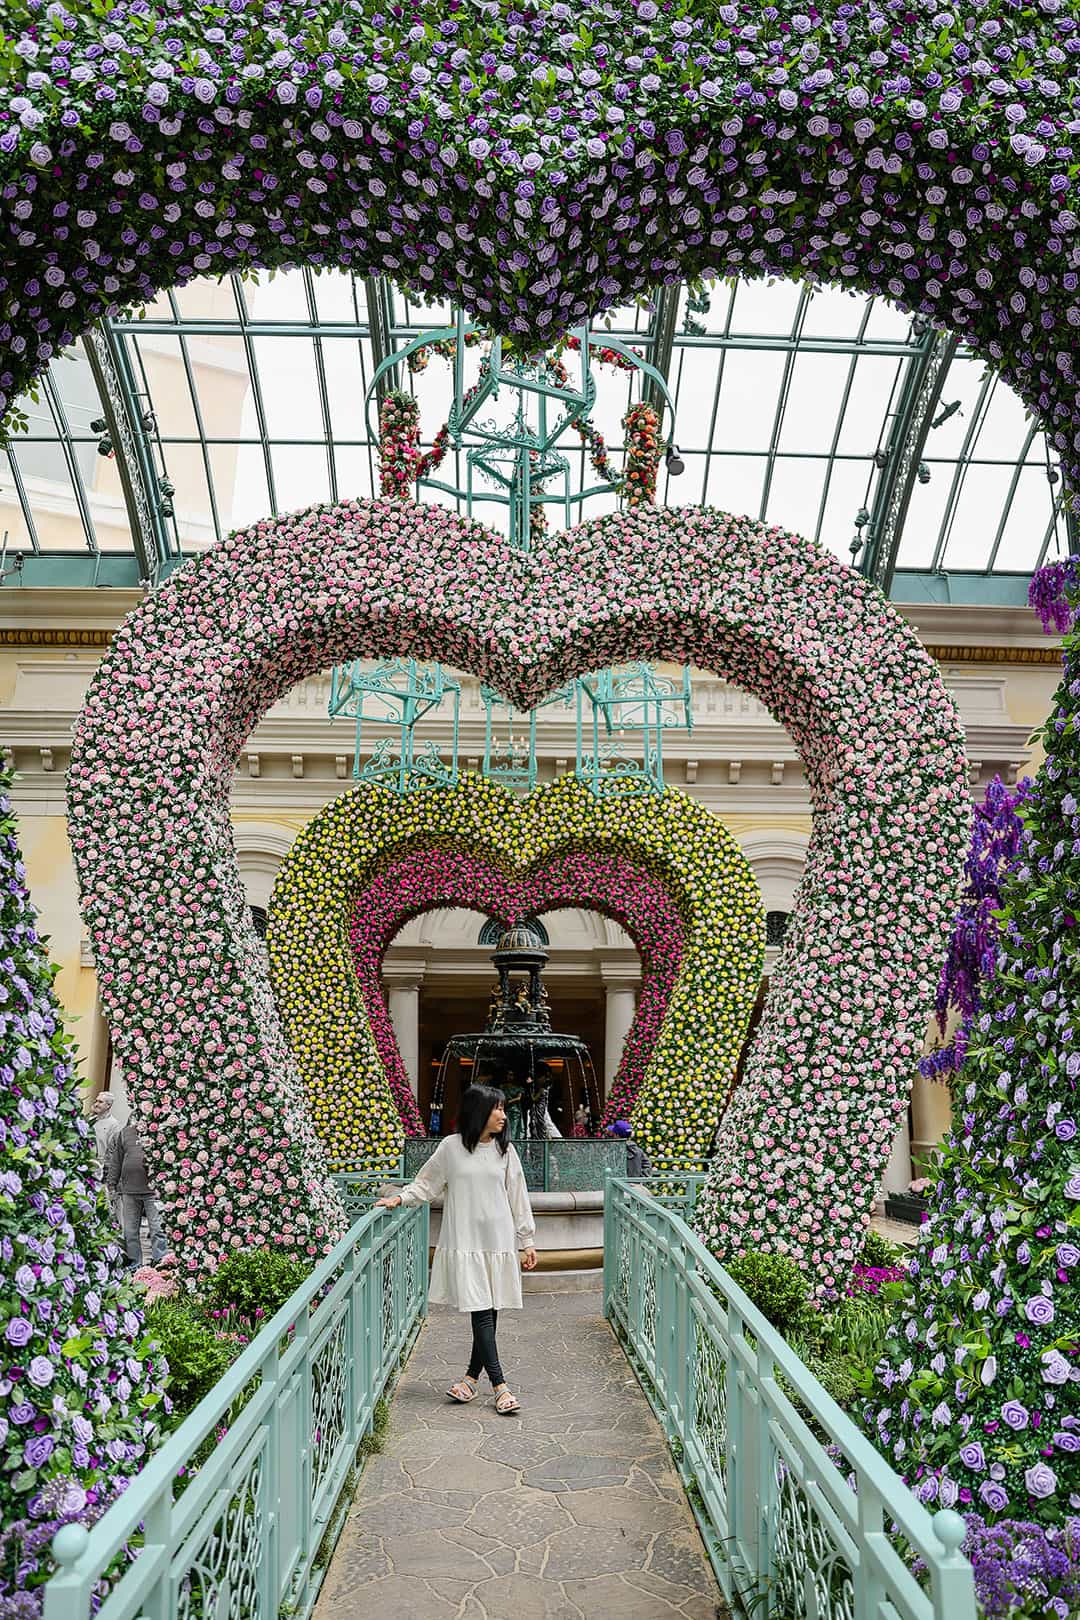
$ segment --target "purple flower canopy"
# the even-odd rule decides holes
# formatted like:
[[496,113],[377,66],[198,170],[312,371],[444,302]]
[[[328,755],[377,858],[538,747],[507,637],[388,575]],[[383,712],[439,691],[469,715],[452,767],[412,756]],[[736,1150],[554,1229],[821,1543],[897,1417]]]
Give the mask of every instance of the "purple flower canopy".
[[971,814],[962,729],[937,667],[880,593],[810,541],[714,510],[640,508],[544,538],[527,556],[490,531],[431,504],[349,502],[251,526],[192,563],[150,596],[120,629],[94,680],[76,730],[68,779],[70,837],[107,1014],[169,1218],[194,1268],[204,1269],[232,1247],[274,1241],[296,1253],[317,1253],[343,1222],[247,915],[233,848],[228,796],[237,754],[261,713],[306,674],[356,656],[436,658],[479,676],[526,708],[567,679],[630,657],[687,662],[719,672],[761,698],[790,733],[804,763],[816,814],[804,879],[756,1039],[716,1144],[715,1178],[699,1201],[703,1234],[716,1250],[782,1248],[804,1260],[824,1287],[837,1285],[853,1263],[910,1084],[960,882]]
[[703,274],[806,276],[884,295],[962,334],[1009,382],[1041,420],[1074,478],[1080,465],[1080,419],[1073,359],[1080,319],[1074,172],[1078,158],[1080,25],[1068,0],[955,8],[897,0],[826,3],[806,14],[749,0],[697,10],[691,0],[543,1],[525,11],[487,0],[456,12],[418,3],[409,28],[393,13],[335,0],[302,10],[278,0],[231,0],[227,10],[195,0],[177,16],[156,13],[142,0],[120,0],[103,15],[28,0],[34,21],[11,43],[16,71],[0,92],[0,416],[55,354],[93,320],[209,272],[304,263],[386,274],[416,291],[454,299],[497,329],[538,342],[650,286]]

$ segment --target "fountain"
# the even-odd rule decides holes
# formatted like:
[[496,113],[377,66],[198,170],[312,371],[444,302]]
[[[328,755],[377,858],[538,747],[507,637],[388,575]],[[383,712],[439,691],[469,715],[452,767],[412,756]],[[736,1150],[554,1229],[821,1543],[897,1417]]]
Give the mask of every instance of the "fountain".
[[559,1138],[548,1107],[553,1087],[561,1082],[565,1120],[572,1120],[576,1106],[583,1101],[597,1119],[601,1111],[599,1089],[589,1049],[579,1037],[552,1031],[549,1001],[541,977],[548,958],[541,935],[525,921],[505,929],[491,958],[498,972],[485,1029],[480,1033],[456,1035],[447,1043],[440,1062],[432,1098],[430,1125],[431,1136],[440,1135],[448,1079],[456,1076],[464,1086],[476,1079],[505,1091],[512,1138],[518,1143]]

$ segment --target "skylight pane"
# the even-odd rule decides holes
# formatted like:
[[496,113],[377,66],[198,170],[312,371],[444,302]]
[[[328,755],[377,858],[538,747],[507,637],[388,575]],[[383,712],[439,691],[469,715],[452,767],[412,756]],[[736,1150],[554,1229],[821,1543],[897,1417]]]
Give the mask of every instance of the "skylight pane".
[[756,281],[739,282],[735,299],[735,309],[732,330],[741,334],[790,336],[803,288],[795,281]]
[[775,462],[767,500],[765,518],[767,522],[780,525],[803,536],[813,537],[827,464],[826,458],[793,458],[780,456]]
[[329,474],[326,452],[322,446],[301,446],[272,444],[271,453],[278,509],[283,514],[299,511],[316,504],[328,502],[330,498]]
[[325,431],[317,384],[313,347],[310,337],[257,337],[252,340],[265,418],[267,435],[270,439],[325,440]]
[[[1035,568],[1052,514],[1052,492],[1041,466],[1028,466],[1021,470],[994,564],[995,571],[1029,572]],[[1059,531],[1064,534],[1065,522],[1063,515],[1059,520]]]
[[[718,448],[737,450],[767,450],[774,422],[778,392],[782,379],[786,357],[783,353],[731,349],[727,354],[712,444]],[[715,356],[708,351],[692,351],[695,376],[701,378],[694,408],[699,409],[710,398],[709,375],[715,365]]]
[[830,448],[851,362],[848,357],[836,354],[810,354],[796,354],[792,367],[779,445],[782,452],[813,451],[827,453]]

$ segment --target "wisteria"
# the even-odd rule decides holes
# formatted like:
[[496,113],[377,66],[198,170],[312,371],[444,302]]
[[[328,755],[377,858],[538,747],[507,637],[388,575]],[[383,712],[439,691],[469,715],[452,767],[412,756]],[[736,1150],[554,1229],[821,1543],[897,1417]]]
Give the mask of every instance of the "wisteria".
[[1052,1525],[1080,1508],[1080,1166],[1076,1151],[1080,1121],[1080,787],[1080,637],[1075,586],[1070,601],[1074,622],[1065,639],[1063,677],[1041,738],[1047,757],[1025,802],[1019,856],[1002,880],[998,959],[983,986],[963,1067],[954,1085],[954,1123],[878,1377],[870,1418],[879,1444],[924,1501],[970,1509],[990,1520],[1021,1517]]
[[[1022,779],[1013,794],[996,775],[987,787],[983,803],[976,807],[971,844],[965,868],[966,891],[955,921],[935,1000],[935,1015],[944,1043],[919,1061],[919,1071],[925,1078],[941,1078],[962,1068],[974,1017],[978,1011],[981,983],[995,972],[998,958],[998,926],[996,914],[1001,904],[1001,886],[1005,876],[1019,864],[1022,848],[1021,807],[1032,789],[1030,779]],[[951,1034],[948,1029],[950,1014],[957,1014],[957,1024]]]
[[74,1045],[64,1030],[46,949],[28,893],[10,798],[11,771],[0,768],[0,1298],[0,1521],[6,1528],[29,1518],[20,1556],[13,1555],[9,1538],[0,1543],[0,1601],[44,1579],[48,1571],[38,1532],[48,1515],[41,1503],[63,1501],[73,1515],[90,1514],[137,1473],[157,1441],[166,1369],[144,1330],[139,1294],[129,1283],[96,1174],[91,1131],[82,1113]]

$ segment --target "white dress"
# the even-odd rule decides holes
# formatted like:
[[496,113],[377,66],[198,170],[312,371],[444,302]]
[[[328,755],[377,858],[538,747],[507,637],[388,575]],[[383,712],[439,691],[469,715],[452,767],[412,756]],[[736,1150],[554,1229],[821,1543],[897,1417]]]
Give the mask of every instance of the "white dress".
[[471,1153],[465,1148],[459,1133],[445,1137],[414,1180],[400,1192],[405,1205],[423,1204],[444,1195],[441,1229],[430,1276],[429,1302],[450,1305],[460,1311],[522,1308],[522,1291],[518,1250],[534,1246],[535,1224],[521,1162],[512,1143],[504,1157],[495,1141],[479,1142]]

